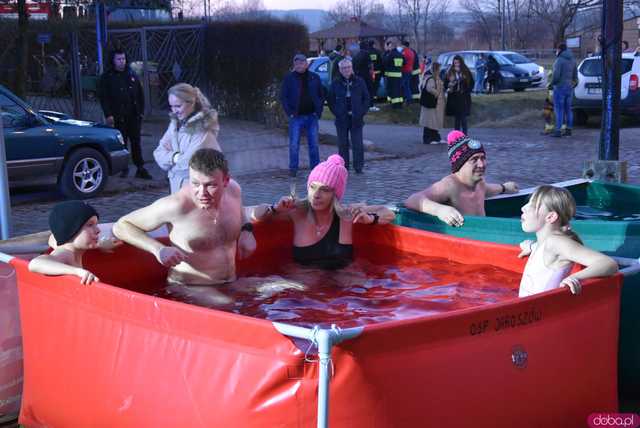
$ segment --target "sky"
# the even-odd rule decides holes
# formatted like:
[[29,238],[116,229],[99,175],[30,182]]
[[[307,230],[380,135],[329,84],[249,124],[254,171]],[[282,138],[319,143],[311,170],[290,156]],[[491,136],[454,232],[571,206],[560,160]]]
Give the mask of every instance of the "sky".
[[318,9],[327,10],[333,6],[336,2],[336,0],[263,0],[263,3],[266,9],[279,9],[283,10],[302,9]]

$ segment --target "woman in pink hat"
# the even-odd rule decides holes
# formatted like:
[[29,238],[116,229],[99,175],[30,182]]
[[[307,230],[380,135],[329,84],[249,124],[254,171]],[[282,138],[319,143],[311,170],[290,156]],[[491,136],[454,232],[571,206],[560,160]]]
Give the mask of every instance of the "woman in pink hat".
[[293,259],[302,264],[328,268],[342,268],[352,260],[352,227],[354,223],[377,224],[385,224],[390,222],[396,217],[392,211],[382,206],[366,206],[359,204],[348,206],[341,205],[340,201],[345,192],[348,175],[343,158],[338,155],[331,155],[327,160],[317,165],[311,172],[307,181],[308,199],[301,201],[296,201],[293,196],[282,197],[275,205],[263,205],[255,208],[254,215],[255,219],[264,219],[270,217],[289,218],[294,224]]

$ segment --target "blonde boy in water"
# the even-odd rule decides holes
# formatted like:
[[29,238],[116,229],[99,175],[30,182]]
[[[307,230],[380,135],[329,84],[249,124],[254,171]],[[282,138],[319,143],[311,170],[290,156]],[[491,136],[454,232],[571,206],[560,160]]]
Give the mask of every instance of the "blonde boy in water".
[[[521,252],[518,257],[529,256],[520,284],[519,297],[525,297],[563,286],[569,287],[573,294],[579,294],[581,290],[581,281],[588,278],[613,275],[618,271],[617,263],[607,256],[583,246],[581,240],[570,228],[570,221],[576,213],[576,204],[571,194],[566,189],[546,185],[538,187],[526,205],[522,206],[521,224],[523,232],[536,233],[536,241],[526,240],[520,244]],[[574,263],[582,264],[585,268],[570,275]]]

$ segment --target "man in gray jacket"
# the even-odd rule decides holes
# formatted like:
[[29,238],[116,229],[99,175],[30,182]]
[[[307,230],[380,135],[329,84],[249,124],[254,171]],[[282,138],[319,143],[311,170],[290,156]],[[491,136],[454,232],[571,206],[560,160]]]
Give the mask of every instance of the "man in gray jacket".
[[562,43],[557,47],[557,58],[553,66],[553,76],[552,80],[554,108],[556,119],[555,133],[551,134],[554,137],[562,137],[561,129],[565,116],[566,118],[566,128],[564,136],[570,136],[573,124],[572,103],[572,97],[573,89],[577,81],[577,71],[576,62],[571,53],[567,48],[566,44]]

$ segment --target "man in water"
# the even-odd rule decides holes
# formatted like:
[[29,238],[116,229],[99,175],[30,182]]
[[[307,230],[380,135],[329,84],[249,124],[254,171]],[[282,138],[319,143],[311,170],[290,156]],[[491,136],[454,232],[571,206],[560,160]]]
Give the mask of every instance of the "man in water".
[[485,198],[504,193],[518,193],[518,185],[514,182],[506,182],[502,184],[487,183],[484,179],[487,162],[484,148],[480,142],[471,139],[460,131],[451,131],[448,136],[448,152],[452,173],[425,189],[410,196],[405,202],[406,207],[435,216],[444,222],[452,226],[462,226],[464,221],[463,215],[485,216],[484,202]]
[[[236,277],[235,269],[236,241],[241,257],[247,257],[255,248],[255,240],[252,234],[251,223],[247,223],[242,205],[240,185],[230,178],[227,163],[222,153],[211,148],[203,148],[195,152],[189,163],[189,185],[184,186],[180,191],[124,216],[114,225],[113,232],[119,239],[154,255],[159,263],[169,268],[167,284],[183,286],[208,286],[233,281]],[[169,246],[147,235],[147,233],[165,224],[169,226]],[[218,294],[212,287],[206,287],[207,295]],[[229,301],[220,293],[221,302]]]

